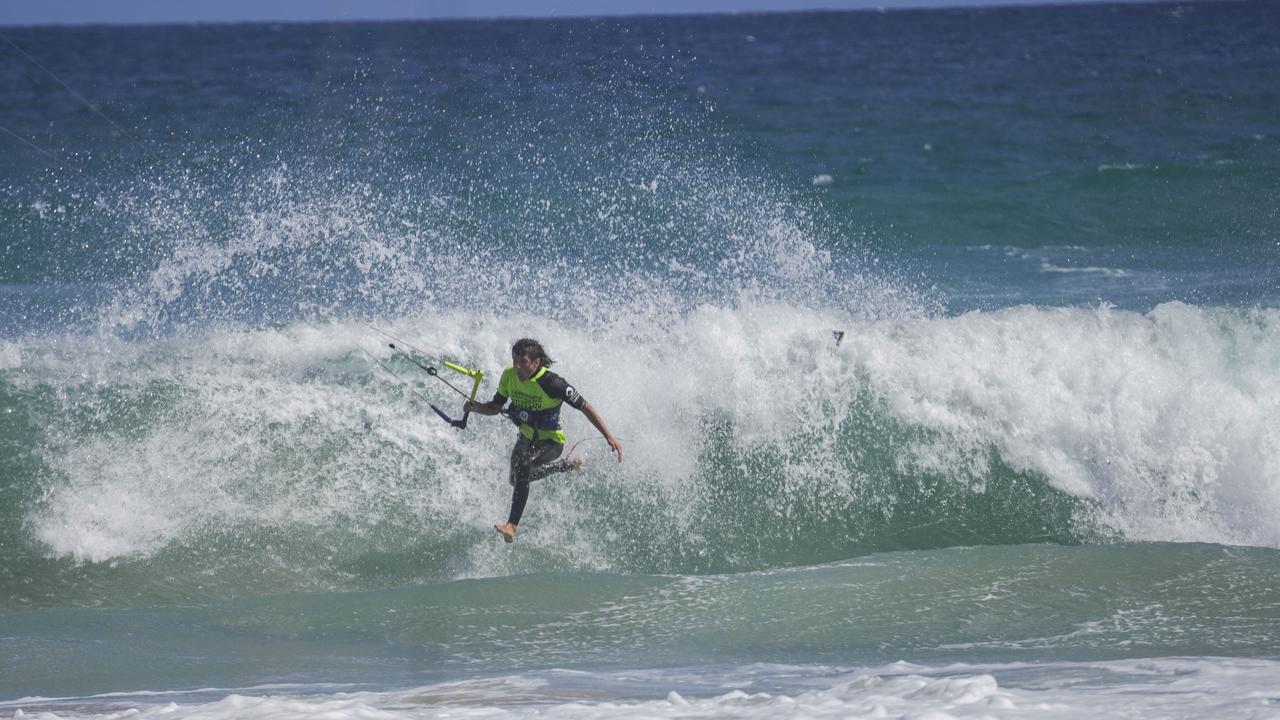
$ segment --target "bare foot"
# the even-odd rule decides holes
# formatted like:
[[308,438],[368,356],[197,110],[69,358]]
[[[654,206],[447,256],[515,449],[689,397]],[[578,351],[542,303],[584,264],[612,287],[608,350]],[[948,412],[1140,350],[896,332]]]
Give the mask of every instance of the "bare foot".
[[580,469],[585,463],[585,457],[575,455],[570,457],[565,460],[565,470],[571,472]]
[[493,526],[503,537],[504,541],[509,544],[514,542],[517,528],[517,526],[510,523],[498,525]]

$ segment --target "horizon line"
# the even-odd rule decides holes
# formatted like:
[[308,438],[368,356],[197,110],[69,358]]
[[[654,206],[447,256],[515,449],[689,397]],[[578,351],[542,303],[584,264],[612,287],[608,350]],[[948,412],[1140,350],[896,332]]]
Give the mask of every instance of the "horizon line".
[[292,19],[254,19],[132,20],[114,21],[106,20],[58,21],[10,24],[0,23],[0,29],[32,29],[114,27],[167,27],[262,25],[299,25],[486,22],[630,19],[693,17],[780,15],[855,13],[885,13],[956,10],[1047,8],[1118,5],[1223,4],[1249,0],[993,0],[989,1],[908,0],[903,5],[868,5],[861,7],[814,7],[790,9],[698,10],[683,11],[598,13],[465,15],[432,17],[371,17]]

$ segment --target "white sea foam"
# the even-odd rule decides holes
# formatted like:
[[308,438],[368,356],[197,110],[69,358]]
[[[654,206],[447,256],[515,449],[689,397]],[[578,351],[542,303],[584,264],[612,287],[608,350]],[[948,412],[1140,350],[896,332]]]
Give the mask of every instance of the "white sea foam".
[[1035,248],[1023,248],[1015,246],[1004,246],[981,245],[969,246],[968,250],[983,253],[998,252],[1004,256],[1035,263],[1041,273],[1052,274],[1074,274],[1097,275],[1109,278],[1131,278],[1135,273],[1126,269],[1093,264],[1086,265],[1079,262],[1080,259],[1098,255],[1102,251],[1097,248],[1089,248],[1078,246],[1058,246]]
[[1092,502],[1100,518],[1129,538],[1280,546],[1280,372],[1280,315],[1273,311],[1240,312],[1212,311],[1173,302],[1144,315],[1102,307],[1092,310],[1018,308],[908,324],[872,326],[846,337],[842,347],[869,376],[871,385],[893,414],[909,425],[936,430],[937,436],[918,440],[902,457],[903,465],[948,475],[962,469],[978,482],[985,476],[989,447],[1017,469],[1039,473],[1063,490]]
[[18,368],[22,366],[22,358],[21,345],[15,342],[7,341],[0,341],[0,370],[10,370]]
[[450,682],[391,692],[305,693],[278,694],[266,689],[234,693],[212,702],[164,701],[163,696],[120,696],[51,701],[27,699],[0,704],[16,718],[50,720],[63,717],[270,720],[323,717],[341,720],[563,718],[568,720],[694,718],[792,718],[796,719],[875,718],[924,720],[1030,718],[1061,720],[1160,717],[1175,720],[1215,717],[1275,719],[1275,679],[1280,667],[1275,661],[1210,658],[1160,658],[1112,662],[933,667],[901,663],[875,668],[844,670],[827,667],[758,665],[728,671],[697,668],[609,673],[559,671]]
[[[649,507],[696,547],[710,496],[703,477],[709,426],[731,427],[727,440],[744,455],[804,437],[807,450],[784,465],[786,494],[772,500],[784,517],[790,502],[867,503],[865,473],[840,439],[843,423],[882,423],[865,415],[864,404],[912,431],[894,451],[902,478],[929,474],[980,491],[996,459],[1081,499],[1093,520],[1129,539],[1280,546],[1280,318],[1275,311],[1225,311],[1169,303],[1145,315],[1116,309],[1013,309],[948,318],[862,322],[838,313],[760,302],[733,307],[708,305],[647,324],[643,313],[611,327],[575,328],[532,317],[446,314],[391,324],[393,333],[420,343],[442,340],[432,349],[490,371],[482,395],[492,392],[510,342],[535,326],[566,374],[624,440],[625,463],[610,462],[602,443],[583,445],[592,463],[583,476],[538,486],[522,542],[571,559],[570,567],[608,570],[617,559],[612,540],[592,533],[601,512],[583,488],[597,486]],[[452,561],[454,576],[505,574],[512,558],[472,535],[504,514],[510,427],[500,420],[478,417],[464,434],[434,420],[415,397],[362,353],[363,348],[389,360],[384,338],[357,322],[256,331],[225,331],[146,352],[119,340],[91,360],[46,353],[24,382],[49,381],[65,387],[68,412],[101,406],[98,386],[151,408],[146,426],[81,437],[68,432],[43,451],[58,477],[28,521],[52,553],[89,561],[146,555],[209,532],[244,528],[305,529],[342,534],[329,540],[339,548],[389,522],[405,533],[474,537],[470,559]],[[452,412],[460,400],[415,374],[407,376]],[[578,412],[564,417],[574,439],[596,435]],[[833,327],[846,330],[839,346],[832,339]]]
[[1041,262],[1040,266],[1041,272],[1048,273],[1071,274],[1094,274],[1101,275],[1112,278],[1122,278],[1129,277],[1130,273],[1126,270],[1120,269],[1097,266],[1069,267],[1065,266],[1060,266],[1047,262]]

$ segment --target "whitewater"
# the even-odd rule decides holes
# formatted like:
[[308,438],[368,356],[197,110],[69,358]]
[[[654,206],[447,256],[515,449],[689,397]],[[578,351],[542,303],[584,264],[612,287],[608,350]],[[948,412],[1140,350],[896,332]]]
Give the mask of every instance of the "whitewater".
[[[1077,541],[1104,538],[1278,547],[1277,502],[1280,438],[1273,422],[1280,403],[1280,316],[1274,311],[1205,310],[1172,302],[1142,314],[1109,308],[1049,309],[1022,307],[950,318],[871,322],[787,305],[760,303],[735,307],[699,305],[677,320],[582,330],[524,316],[497,318],[460,313],[384,323],[394,335],[452,339],[441,350],[478,367],[501,368],[509,339],[536,321],[543,341],[569,359],[562,367],[627,429],[631,460],[615,468],[591,445],[582,446],[594,461],[583,477],[546,484],[526,544],[547,550],[533,565],[471,533],[499,510],[508,426],[479,420],[465,434],[430,418],[420,400],[363,353],[397,361],[382,336],[360,321],[233,331],[139,343],[77,339],[8,344],[12,392],[34,409],[30,422],[49,429],[43,460],[61,481],[46,488],[39,511],[26,518],[37,539],[57,555],[88,562],[150,557],[167,547],[258,534],[277,535],[305,557],[276,556],[280,573],[332,573],[331,555],[317,553],[320,538],[340,557],[408,541],[436,559],[402,580],[488,575],[533,569],[729,572],[836,559],[848,551],[993,542]],[[586,420],[573,415],[568,428],[575,439],[594,435]],[[441,386],[422,375],[415,385],[445,404]]]

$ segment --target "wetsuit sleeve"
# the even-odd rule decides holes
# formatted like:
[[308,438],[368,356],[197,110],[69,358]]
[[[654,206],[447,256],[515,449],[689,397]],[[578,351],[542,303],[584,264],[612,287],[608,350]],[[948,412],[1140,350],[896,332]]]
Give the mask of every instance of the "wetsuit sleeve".
[[561,377],[548,371],[543,377],[538,379],[538,384],[549,397],[561,400],[573,408],[581,410],[586,402],[584,398],[570,385]]

